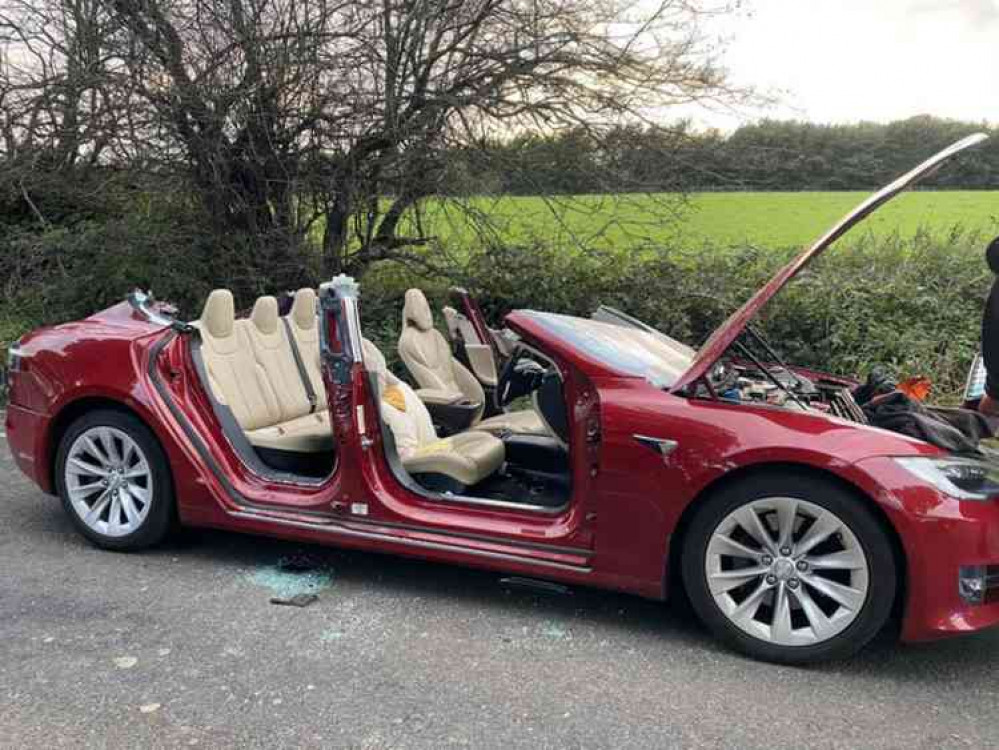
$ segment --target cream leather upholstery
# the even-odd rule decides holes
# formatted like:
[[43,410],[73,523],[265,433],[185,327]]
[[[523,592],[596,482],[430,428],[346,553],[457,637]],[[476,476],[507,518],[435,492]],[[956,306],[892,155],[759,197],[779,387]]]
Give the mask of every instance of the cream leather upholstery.
[[[411,474],[441,474],[452,478],[466,486],[477,484],[499,469],[505,458],[503,442],[491,435],[481,432],[466,432],[444,439],[438,439],[429,414],[423,402],[407,384],[397,378],[387,369],[384,357],[373,343],[364,338],[362,343],[365,368],[377,375],[380,391],[380,414],[391,431],[403,466]],[[401,411],[383,398],[385,388],[398,388],[402,392],[405,409]]]
[[496,434],[506,433],[540,435],[548,435],[552,434],[538,414],[533,408],[524,410],[507,412],[483,420],[474,425],[473,429]]
[[493,387],[497,385],[497,371],[495,357],[492,349],[487,343],[482,342],[471,322],[461,313],[451,307],[443,307],[442,312],[452,341],[461,341],[473,372],[479,382],[487,386]]
[[314,452],[333,451],[334,443],[331,429],[328,419],[328,412],[324,411],[315,413],[267,427],[246,432],[247,437],[254,446],[285,451],[302,452]]
[[318,322],[318,304],[316,292],[310,288],[302,288],[295,293],[292,306],[285,319],[297,345],[317,399],[317,411],[327,407],[327,396],[323,382],[321,369],[319,327]]
[[433,442],[422,444],[403,461],[403,465],[410,474],[442,474],[452,478],[466,486],[472,486],[482,481],[499,469],[503,463],[505,455],[503,444],[499,439],[486,433],[466,432]]
[[299,375],[285,330],[278,317],[276,299],[265,296],[256,302],[250,320],[235,320],[233,299],[229,290],[215,290],[209,296],[197,325],[201,334],[201,351],[209,381],[208,386],[216,400],[228,407],[253,446],[288,451],[317,452],[333,450],[333,440],[326,410],[312,412],[306,390]]
[[241,427],[247,431],[281,422],[281,412],[278,400],[262,366],[257,363],[245,332],[235,324],[233,295],[227,290],[215,290],[209,295],[200,318],[195,325],[200,329],[202,343],[201,350],[212,393],[219,402],[229,407]]
[[534,410],[508,413],[480,420],[485,404],[485,396],[481,383],[452,354],[450,347],[442,334],[433,327],[433,319],[429,304],[421,290],[413,288],[406,292],[403,313],[403,330],[398,345],[400,357],[421,388],[415,393],[427,403],[452,403],[462,398],[481,405],[473,420],[473,429],[493,433],[513,432],[535,434],[548,434],[547,430]]
[[449,345],[443,335],[434,328],[432,314],[428,303],[421,290],[413,288],[406,292],[403,313],[403,328],[398,347],[400,357],[421,388],[417,395],[448,403],[464,398],[480,406],[473,421],[478,421],[485,406],[485,397],[482,387],[471,373],[459,362],[453,358]]
[[264,296],[257,300],[252,310],[248,326],[243,320],[236,323],[245,327],[256,361],[264,370],[268,381],[273,388],[280,412],[280,421],[287,421],[309,414],[311,409],[306,390],[292,353],[286,330],[279,317],[277,299],[271,296]]

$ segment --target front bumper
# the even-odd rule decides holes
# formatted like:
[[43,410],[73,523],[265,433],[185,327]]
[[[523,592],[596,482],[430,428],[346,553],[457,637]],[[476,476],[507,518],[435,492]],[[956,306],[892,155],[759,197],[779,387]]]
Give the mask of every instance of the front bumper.
[[[872,492],[897,531],[906,558],[905,603],[901,636],[904,641],[925,641],[999,625],[999,592],[983,593],[980,603],[969,601],[967,579],[970,570],[980,567],[987,576],[989,566],[999,566],[999,498],[991,502],[961,501],[946,495],[923,483],[890,458],[872,458],[857,464],[867,476],[876,478],[879,489]],[[965,573],[964,597],[961,582],[962,567]]]
[[21,406],[9,404],[6,411],[5,428],[8,447],[15,462],[22,472],[38,485],[42,490],[48,493],[54,492],[49,470],[50,460],[46,439],[49,417]]

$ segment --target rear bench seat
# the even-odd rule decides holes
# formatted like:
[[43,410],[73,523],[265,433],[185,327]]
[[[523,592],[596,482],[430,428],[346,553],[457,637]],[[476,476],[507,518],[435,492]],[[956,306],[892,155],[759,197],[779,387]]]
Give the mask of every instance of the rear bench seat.
[[[236,321],[232,293],[221,288],[210,293],[200,319],[194,324],[199,328],[202,342],[201,350],[211,392],[217,401],[228,407],[253,447],[288,452],[309,453],[332,452],[334,444],[326,406],[325,391],[319,376],[318,334],[308,348],[310,323],[305,314],[308,301],[303,292],[312,293],[311,331],[317,333],[317,323],[314,291],[302,290],[296,297],[296,304],[289,316],[298,322],[286,324],[279,316],[275,297],[262,297],[256,301],[250,319]],[[301,376],[290,342],[288,330],[302,344],[301,357],[309,382],[309,387]]]

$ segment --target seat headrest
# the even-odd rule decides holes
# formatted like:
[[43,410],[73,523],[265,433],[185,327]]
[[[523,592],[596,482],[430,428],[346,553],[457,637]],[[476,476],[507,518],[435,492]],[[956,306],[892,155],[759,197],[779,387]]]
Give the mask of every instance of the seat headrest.
[[424,331],[430,330],[433,326],[433,316],[428,302],[422,291],[416,288],[410,288],[405,294],[405,299],[403,311],[403,329],[410,324],[419,330]]
[[272,334],[276,332],[279,324],[278,304],[276,298],[272,296],[261,296],[255,303],[251,313],[250,320],[254,327],[264,334]]
[[302,288],[295,293],[293,303],[290,312],[290,316],[299,329],[306,330],[311,329],[317,325],[317,299],[316,292],[311,288]]
[[460,331],[460,315],[453,307],[445,306],[442,311],[448,331],[453,339],[457,338]]
[[199,321],[204,331],[214,338],[226,338],[232,335],[235,317],[234,299],[232,293],[225,289],[215,289],[209,295],[205,304]]
[[398,379],[388,368],[386,359],[374,343],[365,338],[362,338],[362,350],[364,363],[367,370],[376,374],[382,386],[398,383]]

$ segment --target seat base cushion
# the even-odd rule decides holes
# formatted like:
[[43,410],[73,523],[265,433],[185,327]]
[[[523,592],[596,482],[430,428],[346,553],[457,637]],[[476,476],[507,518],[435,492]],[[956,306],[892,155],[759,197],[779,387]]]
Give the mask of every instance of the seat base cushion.
[[502,414],[485,419],[475,424],[474,429],[478,431],[487,432],[492,434],[507,433],[519,434],[548,435],[548,430],[536,412],[532,410],[524,410]]
[[505,454],[503,443],[496,437],[483,432],[471,431],[422,445],[402,459],[403,466],[411,475],[430,474],[440,474],[451,478],[466,486],[474,485],[497,471],[503,463]]
[[328,412],[324,410],[288,421],[246,432],[247,438],[254,447],[267,448],[284,451],[313,453],[318,452],[328,452],[334,450],[334,441],[329,421]]

